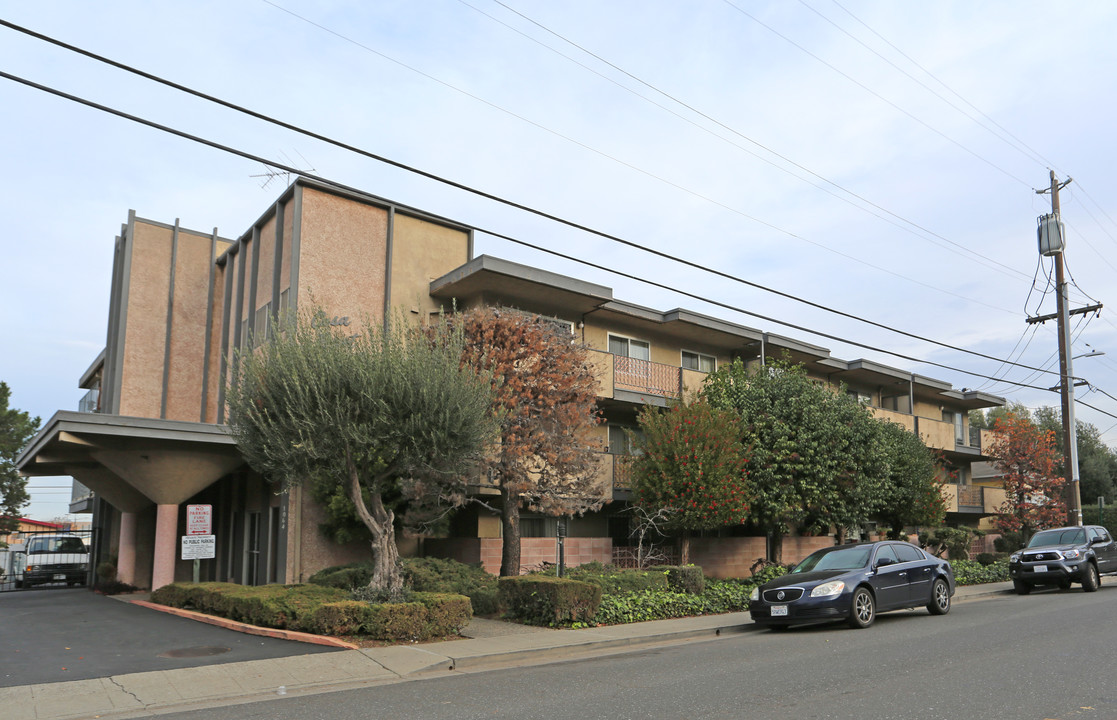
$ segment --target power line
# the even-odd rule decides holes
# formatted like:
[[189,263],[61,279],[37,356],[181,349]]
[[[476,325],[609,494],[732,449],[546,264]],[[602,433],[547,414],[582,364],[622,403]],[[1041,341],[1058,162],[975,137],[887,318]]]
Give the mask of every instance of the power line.
[[[979,378],[994,379],[1005,384],[1039,390],[1049,389],[1020,382],[1007,380],[893,351],[781,320],[652,280],[618,270],[481,227],[473,227],[476,231],[551,255],[732,311],[820,337],[916,363],[944,369]],[[296,174],[298,169],[273,161],[136,116],[94,102],[5,72],[0,70],[0,77],[145,126],[255,162]],[[1002,362],[1008,361],[961,348],[957,348],[881,325],[882,328],[971,354]],[[315,177],[319,181],[350,193],[365,194],[358,189],[323,177]],[[1083,402],[1084,406],[1113,417],[1117,416]],[[618,242],[641,249],[648,250],[634,243],[617,238]],[[1014,363],[1012,365],[1043,372],[1050,371]],[[560,221],[576,227],[581,227],[566,221]],[[702,268],[687,261],[680,262]],[[653,254],[667,255],[649,250]],[[428,176],[425,171],[415,171]],[[455,185],[454,181],[442,180]]]
[[901,107],[889,100],[854,78],[805,48],[765,23],[730,0],[722,1],[770,32],[832,70],[849,81],[955,146],[1008,177],[1027,187],[1031,187],[1029,183],[968,148]]
[[[354,147],[355,152],[417,174],[568,226],[688,267],[695,269],[794,301],[820,310],[917,340],[978,357],[1040,372],[1050,372],[929,338],[870,320],[783,292],[619,237],[499,197]],[[5,72],[0,71],[0,76],[13,81],[116,116],[266,165],[298,174],[297,169],[106,106]],[[721,305],[729,309],[841,342],[882,352],[916,362],[932,365],[936,363],[890,352],[818,331],[814,331],[728,305]],[[548,252],[553,252],[498,233],[482,230],[488,234]],[[989,376],[940,365],[938,366],[988,379]],[[334,185],[359,194],[359,190],[331,181]],[[698,296],[692,296],[715,305],[721,303]],[[664,286],[662,287],[686,295],[683,291]],[[619,271],[602,268],[623,276]],[[589,265],[587,261],[568,258]],[[634,280],[648,281],[631,276]],[[284,126],[288,124],[274,121]]]
[[[587,232],[622,242],[617,238],[561,218],[552,214],[438,176],[376,154],[202,92],[86,50],[4,20],[0,19],[1,25],[152,81],[334,146],[390,165],[502,204]],[[792,238],[805,242],[831,253],[916,285],[947,295],[1005,313],[1013,314],[1013,311],[958,294],[942,287],[903,275],[842,252],[751,215],[651,173],[559,133],[418,70],[266,0],[261,1],[366,50],[496,109],[665,184]]]
[[[1058,170],[1055,164],[1043,157],[1040,153],[1029,146],[971,102],[964,97],[886,38],[859,18],[836,0],[831,0],[835,5],[904,58],[988,121],[1005,135],[1017,144],[1007,143],[1032,160],[1040,162],[1045,168],[1052,168]],[[980,126],[986,129],[1003,141],[1007,142],[1004,138],[991,130],[979,121],[973,120]],[[942,98],[938,94],[931,91],[935,96]],[[959,110],[968,117],[968,113]],[[955,106],[944,99],[949,104],[953,107]],[[854,38],[858,43],[862,42]],[[869,48],[875,54],[879,54]],[[816,9],[810,8],[817,13]]]
[[[797,175],[781,165],[730,140],[662,105],[528,35],[474,6],[465,0],[457,1],[511,30],[610,82],[620,88],[687,122],[693,126],[747,153],[753,157],[844,202],[915,236],[950,251],[938,239],[956,248],[955,255],[961,251],[979,259],[978,263],[998,272],[1026,277],[1024,273],[952,240],[896,213],[837,183],[748,136],[683,100],[667,92],[516,9],[499,0],[493,1],[554,37],[605,64],[652,91],[785,162],[849,196],[840,195]],[[899,221],[895,222],[869,208],[875,209]],[[853,203],[851,196],[865,205]]]

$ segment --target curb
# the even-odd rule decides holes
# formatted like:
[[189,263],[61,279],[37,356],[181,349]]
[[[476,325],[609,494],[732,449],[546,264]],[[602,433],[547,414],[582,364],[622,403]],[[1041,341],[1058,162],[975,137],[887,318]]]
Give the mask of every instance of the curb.
[[135,605],[247,634],[334,647],[345,649],[361,649],[358,645],[332,637],[294,631],[262,627],[184,609],[171,607],[137,599],[126,601]]

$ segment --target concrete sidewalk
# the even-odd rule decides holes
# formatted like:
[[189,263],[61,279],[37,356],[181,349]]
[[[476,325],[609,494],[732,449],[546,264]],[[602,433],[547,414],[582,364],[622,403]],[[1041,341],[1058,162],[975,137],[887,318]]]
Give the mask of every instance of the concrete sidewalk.
[[[574,630],[552,630],[476,618],[463,632],[467,639],[417,645],[403,645],[337,651],[300,656],[128,674],[89,680],[0,688],[0,720],[72,720],[80,718],[129,718],[201,707],[256,701],[288,695],[316,693],[394,682],[419,676],[505,665],[519,665],[595,655],[693,639],[708,639],[757,629],[746,612]],[[1012,585],[1008,582],[958,588],[955,603],[1011,593]]]

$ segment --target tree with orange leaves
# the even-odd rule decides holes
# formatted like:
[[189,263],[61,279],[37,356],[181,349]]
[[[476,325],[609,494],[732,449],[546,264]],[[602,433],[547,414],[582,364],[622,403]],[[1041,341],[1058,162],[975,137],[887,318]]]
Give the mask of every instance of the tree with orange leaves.
[[500,489],[503,539],[501,576],[520,574],[520,512],[522,508],[555,516],[572,515],[600,508],[609,498],[610,488],[604,487],[599,470],[600,444],[592,434],[598,419],[596,408],[597,380],[588,358],[588,351],[571,336],[569,329],[547,318],[506,308],[481,307],[464,312],[460,317],[467,342],[462,361],[492,375],[493,395],[492,413],[499,425],[499,438],[487,461],[487,471]]
[[1065,478],[1058,474],[1058,466],[1061,461],[1054,432],[1037,427],[1027,415],[1008,413],[996,420],[993,428],[997,435],[989,447],[989,454],[997,458],[993,464],[1003,478],[1006,500],[1000,509],[1001,513],[996,519],[997,527],[1004,532],[1021,532],[1026,538],[1042,529],[1059,526],[1066,522],[1066,506],[1064,498]]

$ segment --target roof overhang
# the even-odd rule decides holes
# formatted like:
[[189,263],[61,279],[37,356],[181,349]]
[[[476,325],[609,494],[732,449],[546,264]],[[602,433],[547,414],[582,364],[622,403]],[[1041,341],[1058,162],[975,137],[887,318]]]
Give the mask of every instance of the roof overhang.
[[64,411],[59,411],[46,424],[16,460],[17,470],[27,476],[71,476],[122,510],[135,511],[149,504],[179,504],[244,463],[227,428],[213,424]]

